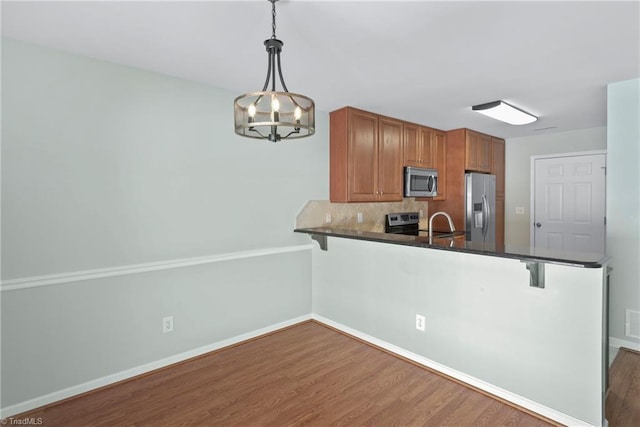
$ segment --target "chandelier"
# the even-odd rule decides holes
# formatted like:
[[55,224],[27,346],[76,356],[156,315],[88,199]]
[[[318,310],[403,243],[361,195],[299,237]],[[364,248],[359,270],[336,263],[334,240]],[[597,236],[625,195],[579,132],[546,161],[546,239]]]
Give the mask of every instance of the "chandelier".
[[[284,43],[276,38],[276,17],[275,0],[268,0],[272,5],[272,37],[264,41],[268,57],[267,77],[261,92],[247,93],[236,98],[234,102],[234,111],[235,133],[242,136],[260,139],[267,139],[275,143],[283,139],[301,138],[315,134],[315,105],[312,99],[303,95],[289,92],[283,78],[280,62],[280,54]],[[279,79],[283,91],[276,91],[276,74]]]

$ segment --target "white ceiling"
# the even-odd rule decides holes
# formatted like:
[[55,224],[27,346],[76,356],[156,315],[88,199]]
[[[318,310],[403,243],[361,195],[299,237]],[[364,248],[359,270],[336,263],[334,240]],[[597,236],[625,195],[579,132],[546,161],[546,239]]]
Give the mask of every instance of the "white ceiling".
[[[277,3],[277,37],[285,42],[282,54],[282,68],[288,89],[314,98],[318,110],[327,112],[348,105],[443,129],[467,127],[506,138],[606,125],[606,84],[640,77],[640,2],[589,2],[373,1],[328,1],[282,0]],[[265,0],[243,1],[148,1],[2,2],[2,35],[89,56],[219,86],[240,94],[261,89],[266,75],[266,52],[262,43],[271,36],[271,4]],[[536,123],[522,126],[509,126],[471,111],[469,106],[502,99],[541,117]]]

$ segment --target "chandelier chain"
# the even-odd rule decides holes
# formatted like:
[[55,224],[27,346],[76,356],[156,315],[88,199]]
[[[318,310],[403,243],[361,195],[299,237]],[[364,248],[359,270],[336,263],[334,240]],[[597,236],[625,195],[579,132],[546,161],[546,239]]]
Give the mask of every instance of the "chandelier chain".
[[276,0],[271,0],[272,4],[272,39],[276,39],[276,14],[275,1],[278,1]]

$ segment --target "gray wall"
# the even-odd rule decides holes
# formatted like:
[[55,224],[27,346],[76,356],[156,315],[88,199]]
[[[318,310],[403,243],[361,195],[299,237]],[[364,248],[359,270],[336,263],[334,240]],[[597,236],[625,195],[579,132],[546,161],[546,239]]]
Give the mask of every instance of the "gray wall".
[[[537,155],[565,153],[598,150],[603,150],[607,149],[606,126],[586,129],[527,137],[511,138],[506,141],[505,156],[506,161],[505,180],[505,241],[509,244],[520,246],[529,246],[530,234],[530,164],[531,156]],[[525,215],[519,215],[515,214],[516,207],[524,207]]]
[[[232,104],[237,94],[209,86],[30,45],[13,40],[2,39],[2,281],[2,408],[17,403],[310,313],[311,309],[311,264],[309,249],[188,267],[31,288],[33,276],[67,274],[73,272],[272,248],[293,248],[309,242],[308,237],[292,233],[296,215],[308,199],[328,198],[328,114],[317,113],[317,134],[310,138],[276,144],[237,137],[233,132]],[[161,335],[161,317],[174,315],[175,332]],[[7,290],[5,285],[25,278],[23,289]]]
[[326,199],[328,191],[328,114],[318,113],[318,134],[311,138],[275,144],[236,136],[233,132],[233,98],[239,94],[144,71],[4,40],[2,65],[3,173],[2,269],[4,279],[186,257],[307,242],[308,238],[291,232],[297,213],[309,199]]
[[[545,264],[545,289],[534,288],[529,285],[530,277],[521,260],[337,238],[329,238],[327,251],[313,248],[313,313],[346,327],[428,359],[428,364],[439,363],[439,368],[452,375],[463,373],[466,381],[549,416],[558,416],[539,404],[595,425],[600,425],[604,358],[602,353],[603,295],[603,268],[596,269]],[[426,331],[415,330],[416,313],[425,316]],[[565,425],[578,425],[574,420],[556,418]],[[540,405],[529,406],[533,401]]]
[[639,347],[640,339],[625,335],[625,314],[627,309],[640,311],[640,131],[640,79],[636,79],[608,85],[607,202],[607,251],[612,257],[613,272],[611,276],[610,307],[610,335]]

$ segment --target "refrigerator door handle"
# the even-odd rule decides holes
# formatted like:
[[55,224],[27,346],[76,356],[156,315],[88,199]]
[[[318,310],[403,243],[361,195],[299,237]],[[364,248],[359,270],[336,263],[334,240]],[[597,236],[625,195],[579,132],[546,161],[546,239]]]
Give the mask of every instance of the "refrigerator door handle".
[[486,194],[482,193],[483,213],[483,217],[484,215],[483,222],[483,228],[482,233],[485,238],[488,231],[490,218],[491,218],[491,211],[490,206],[487,199]]

